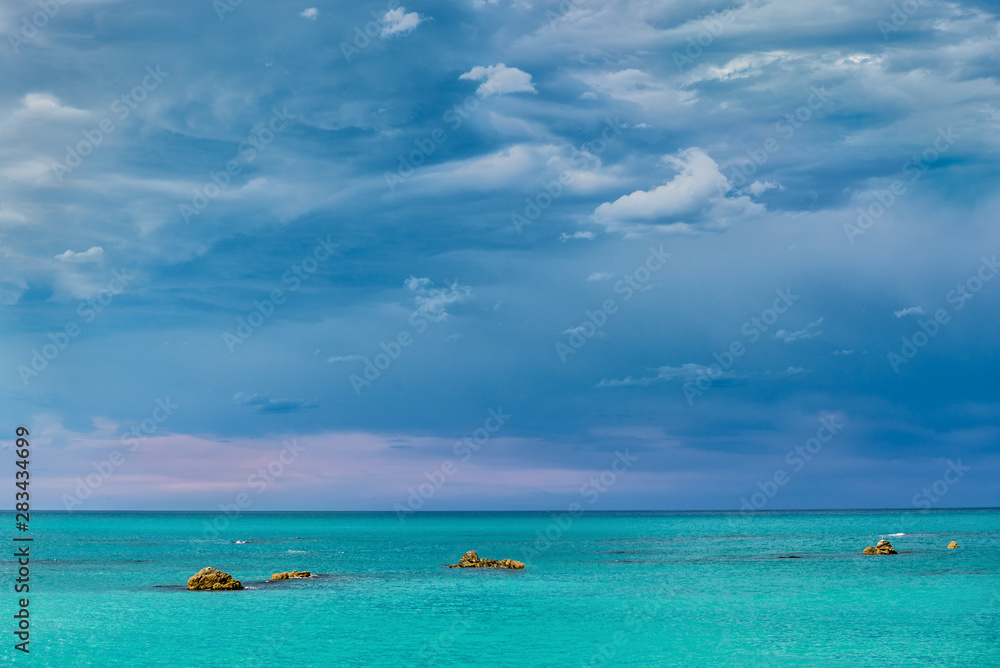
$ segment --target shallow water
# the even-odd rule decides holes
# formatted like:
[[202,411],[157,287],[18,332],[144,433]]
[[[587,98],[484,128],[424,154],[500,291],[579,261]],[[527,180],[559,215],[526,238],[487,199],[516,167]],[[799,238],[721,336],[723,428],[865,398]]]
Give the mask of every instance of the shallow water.
[[[791,666],[804,661],[821,666],[930,665],[1000,665],[1000,510],[870,511],[739,513],[606,513],[554,520],[552,513],[442,513],[413,515],[401,522],[394,513],[251,513],[233,519],[219,535],[211,529],[212,513],[32,513],[31,657],[16,656],[19,664],[39,666],[610,665],[686,665]],[[186,579],[206,565],[230,572],[249,589],[235,592],[187,592]],[[527,564],[525,571],[445,568],[471,548],[482,557],[520,559]],[[4,661],[13,657],[14,561],[4,555]],[[902,554],[895,556],[861,556],[860,550],[884,537]],[[265,583],[271,573],[296,569],[321,574],[314,578]],[[951,539],[963,547],[945,550]]]

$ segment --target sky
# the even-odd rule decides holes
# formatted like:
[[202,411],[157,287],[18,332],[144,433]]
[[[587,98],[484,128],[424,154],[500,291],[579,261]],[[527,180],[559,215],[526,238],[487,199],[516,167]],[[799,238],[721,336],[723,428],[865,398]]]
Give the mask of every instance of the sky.
[[1000,132],[1000,31],[993,2],[651,1],[638,0],[347,2],[12,0],[0,6],[0,366],[5,374],[0,429],[9,458],[18,425],[30,429],[33,509],[384,510],[401,516],[428,510],[927,508],[998,505],[1000,466],[998,191]]

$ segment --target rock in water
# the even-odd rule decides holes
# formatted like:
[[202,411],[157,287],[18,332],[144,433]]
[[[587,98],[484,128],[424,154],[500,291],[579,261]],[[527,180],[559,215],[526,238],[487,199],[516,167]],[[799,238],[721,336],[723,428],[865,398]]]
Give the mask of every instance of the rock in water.
[[889,541],[883,539],[879,541],[876,545],[876,554],[883,555],[898,554],[889,542]]
[[469,551],[461,557],[457,566],[460,567],[475,567],[480,560],[476,551]]
[[188,580],[188,590],[236,590],[243,589],[242,584],[227,573],[223,572],[211,567],[207,567],[202,569]]
[[954,549],[959,547],[956,541],[951,541],[947,546],[948,549]]
[[497,568],[524,569],[524,563],[508,559],[497,560],[489,559],[480,559],[475,551],[468,551],[460,558],[459,563],[453,565],[449,565],[449,568],[481,568],[488,567]]
[[878,542],[876,546],[868,546],[863,550],[863,554],[868,555],[885,555],[898,554],[893,548],[889,541],[883,539]]
[[311,576],[311,572],[305,571],[301,572],[297,571],[293,571],[291,572],[285,572],[277,573],[273,574],[270,580],[282,580],[292,578],[307,578]]

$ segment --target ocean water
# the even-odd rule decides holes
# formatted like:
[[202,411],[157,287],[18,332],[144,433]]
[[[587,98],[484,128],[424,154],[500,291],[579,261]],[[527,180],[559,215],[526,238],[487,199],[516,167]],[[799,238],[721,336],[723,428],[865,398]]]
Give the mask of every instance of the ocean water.
[[[1000,510],[944,510],[940,511],[843,511],[740,513],[602,513],[571,517],[548,513],[442,513],[414,515],[402,522],[392,513],[257,513],[233,518],[222,532],[211,531],[212,513],[32,513],[31,654],[13,650],[15,563],[7,550],[3,560],[3,663],[36,666],[715,666],[1000,666]],[[249,589],[232,592],[188,592],[185,580],[205,565],[231,573]],[[527,563],[525,571],[445,568],[472,548],[482,557],[519,559]],[[902,554],[864,557],[860,550],[884,537]],[[273,571],[312,570],[318,577],[264,584]],[[945,549],[951,539],[963,547]]]

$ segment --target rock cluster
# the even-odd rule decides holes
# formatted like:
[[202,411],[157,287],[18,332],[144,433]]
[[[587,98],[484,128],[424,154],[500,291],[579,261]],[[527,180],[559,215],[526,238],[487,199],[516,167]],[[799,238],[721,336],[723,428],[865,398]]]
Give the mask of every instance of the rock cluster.
[[462,556],[457,564],[449,565],[449,568],[497,568],[524,569],[524,563],[508,559],[497,560],[491,559],[480,559],[475,551],[468,551]]
[[207,567],[202,569],[188,580],[187,586],[189,590],[236,590],[243,589],[243,585],[229,574],[211,567]]
[[948,549],[954,549],[959,547],[956,541],[951,541],[947,546]]
[[271,576],[270,580],[282,580],[292,578],[307,578],[311,576],[311,572],[305,571],[300,572],[298,571],[293,571],[291,572],[284,572],[276,573]]
[[868,546],[863,550],[863,554],[870,555],[885,555],[898,554],[893,548],[889,541],[883,539],[878,542],[876,546]]

